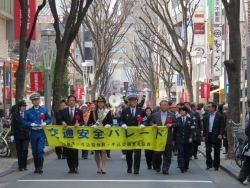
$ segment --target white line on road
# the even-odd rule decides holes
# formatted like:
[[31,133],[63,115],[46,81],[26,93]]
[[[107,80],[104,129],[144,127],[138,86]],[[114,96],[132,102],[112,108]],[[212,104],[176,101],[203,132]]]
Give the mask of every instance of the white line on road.
[[211,181],[204,181],[188,180],[18,180],[16,181],[23,182],[142,182],[163,183],[214,183]]

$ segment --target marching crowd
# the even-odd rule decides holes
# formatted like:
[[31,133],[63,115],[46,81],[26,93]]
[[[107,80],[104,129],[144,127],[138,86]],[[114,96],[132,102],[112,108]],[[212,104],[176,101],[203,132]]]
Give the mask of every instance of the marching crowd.
[[[91,126],[94,128],[101,127],[108,128],[116,124],[124,129],[133,126],[138,125],[137,119],[138,115],[144,118],[139,128],[143,129],[146,126],[152,126],[156,128],[159,126],[166,126],[168,129],[165,151],[159,152],[151,150],[145,150],[146,163],[149,169],[154,169],[157,173],[169,174],[169,170],[173,154],[177,154],[178,164],[181,173],[189,171],[189,162],[192,158],[197,159],[198,146],[204,141],[206,146],[206,170],[213,168],[217,171],[220,165],[220,150],[223,144],[226,153],[228,152],[227,135],[225,130],[227,117],[227,104],[221,104],[218,105],[213,102],[206,104],[189,103],[189,102],[175,104],[166,100],[162,100],[159,106],[152,109],[149,107],[143,109],[144,98],[138,104],[138,97],[133,94],[123,98],[125,105],[120,105],[116,111],[110,104],[106,104],[105,98],[101,96],[92,103],[77,104],[76,96],[70,95],[67,100],[62,100],[58,111],[54,113],[57,125],[65,127],[72,126],[76,127],[81,126]],[[40,95],[36,93],[30,96],[33,106],[27,110],[25,101],[18,102],[18,111],[13,113],[11,119],[11,140],[16,142],[19,171],[27,170],[27,165],[28,143],[31,142],[33,158],[34,158],[35,173],[42,174],[43,168],[45,139],[45,134],[42,127],[51,123],[51,118],[46,108],[40,106]],[[69,169],[69,173],[79,173],[78,167],[79,163],[78,150],[64,147],[56,147],[56,152],[58,159],[62,159],[66,158]],[[127,162],[127,173],[139,174],[141,158],[141,149],[121,151]],[[91,152],[94,156],[97,167],[97,173],[107,174],[105,169],[107,157],[111,158],[109,150],[96,150]],[[245,184],[249,183],[247,178],[250,174],[250,167],[246,166],[249,162],[249,158],[246,159],[238,179]],[[82,158],[87,159],[89,151],[83,149],[82,154]],[[212,147],[214,154],[214,158],[212,161]],[[250,111],[250,99],[248,105]],[[76,116],[80,117],[76,122]]]

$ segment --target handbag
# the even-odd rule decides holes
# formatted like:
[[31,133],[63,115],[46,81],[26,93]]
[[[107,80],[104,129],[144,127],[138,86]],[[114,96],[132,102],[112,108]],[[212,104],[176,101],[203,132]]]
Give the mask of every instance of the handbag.
[[196,135],[193,140],[193,142],[199,145],[201,145],[201,141],[200,137]]
[[248,144],[243,148],[242,155],[245,157],[250,157],[250,150],[248,146]]

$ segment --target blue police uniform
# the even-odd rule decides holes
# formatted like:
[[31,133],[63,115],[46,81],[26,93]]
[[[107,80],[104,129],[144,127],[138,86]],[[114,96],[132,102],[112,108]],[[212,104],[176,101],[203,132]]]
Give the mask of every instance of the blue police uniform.
[[[40,172],[41,174],[42,170],[44,156],[45,136],[44,130],[42,129],[34,129],[32,128],[30,133],[30,139],[32,148],[32,152],[34,160],[35,168],[36,168],[35,173]],[[38,126],[41,124],[40,121],[40,115],[43,113],[45,117],[46,118],[42,121],[46,123],[46,125],[51,123],[51,117],[48,113],[48,109],[40,106],[36,109],[33,107],[32,107],[26,111],[25,115],[22,122],[24,126],[30,126],[32,127],[32,123],[37,124]],[[41,98],[39,94],[34,94],[30,96],[31,101],[32,100]]]

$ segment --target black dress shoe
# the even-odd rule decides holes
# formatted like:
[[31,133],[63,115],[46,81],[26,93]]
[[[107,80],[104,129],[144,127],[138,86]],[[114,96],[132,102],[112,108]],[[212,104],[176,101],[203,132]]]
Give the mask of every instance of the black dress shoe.
[[74,170],[72,169],[70,169],[68,173],[74,173]]
[[134,174],[139,174],[139,171],[134,171]]
[[218,171],[218,167],[215,167],[214,170],[217,171]]
[[74,171],[74,173],[78,174],[79,172],[77,168],[75,168]]
[[151,165],[150,167],[149,165],[148,169],[152,169]]
[[183,174],[185,170],[183,169],[185,168],[180,168],[180,169]]
[[56,157],[59,159],[61,159],[61,156]]
[[24,167],[24,170],[28,170],[27,167]]
[[19,171],[23,171],[23,168],[18,168]]
[[161,170],[158,168],[156,168],[156,172],[160,172]]
[[67,157],[63,156],[62,155],[62,159],[65,159]]
[[166,171],[161,172],[164,174],[168,174],[170,173],[166,170]]
[[196,156],[194,156],[194,159],[198,159],[198,157]]
[[207,166],[205,170],[210,170],[208,169],[212,168]]
[[132,170],[127,170],[127,173],[132,173]]

